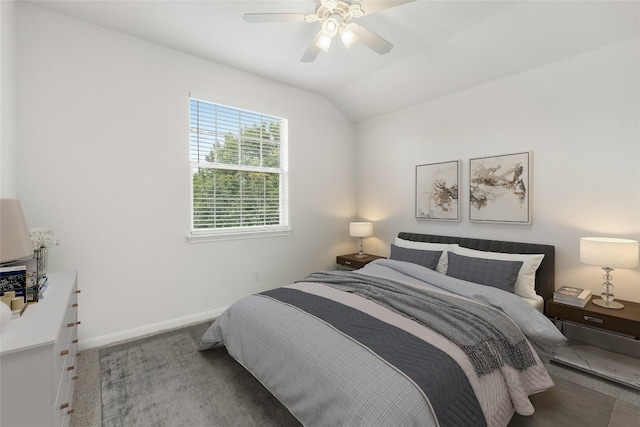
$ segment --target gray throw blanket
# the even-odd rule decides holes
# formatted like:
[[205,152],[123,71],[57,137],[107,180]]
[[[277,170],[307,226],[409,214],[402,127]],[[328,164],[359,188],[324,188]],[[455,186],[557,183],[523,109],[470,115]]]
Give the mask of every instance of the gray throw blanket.
[[432,329],[444,336],[457,345],[467,354],[478,375],[485,375],[506,364],[520,371],[534,365],[535,360],[523,333],[507,316],[497,310],[481,304],[424,289],[413,287],[390,279],[368,276],[352,272],[336,271],[315,272],[304,279],[305,282],[319,282],[343,291],[362,296]]

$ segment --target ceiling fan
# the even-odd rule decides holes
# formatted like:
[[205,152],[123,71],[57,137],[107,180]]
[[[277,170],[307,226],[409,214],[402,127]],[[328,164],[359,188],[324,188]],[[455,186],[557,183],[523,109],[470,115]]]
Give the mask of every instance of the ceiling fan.
[[359,41],[381,55],[390,51],[394,47],[391,43],[361,25],[351,20],[386,9],[414,1],[415,0],[391,0],[387,1],[369,0],[352,1],[346,0],[321,0],[314,13],[246,13],[243,18],[250,23],[279,22],[301,22],[312,23],[319,22],[322,26],[300,60],[304,62],[313,62],[320,51],[328,52],[334,38],[338,34],[347,49]]

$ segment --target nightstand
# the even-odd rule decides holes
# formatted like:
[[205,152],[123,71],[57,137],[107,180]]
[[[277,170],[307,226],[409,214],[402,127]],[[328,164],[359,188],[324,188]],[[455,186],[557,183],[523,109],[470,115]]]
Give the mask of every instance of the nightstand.
[[624,309],[608,309],[593,304],[592,299],[598,297],[593,297],[584,308],[559,303],[549,299],[547,305],[548,316],[558,320],[572,322],[628,336],[637,340],[640,340],[640,303],[619,300],[615,300],[624,304]]
[[342,255],[336,257],[336,262],[339,269],[343,269],[352,270],[359,269],[371,262],[378,259],[385,259],[385,257],[375,255],[367,254],[366,253],[367,257],[363,258],[356,258],[357,252],[352,254]]
[[[577,327],[575,334],[578,338],[567,346],[561,348],[552,361],[558,364],[569,366],[628,386],[640,391],[640,303],[616,300],[624,304],[624,308],[617,310],[600,307],[589,301],[584,308],[559,303],[549,299],[547,303],[547,315],[558,324],[564,334],[567,327]],[[614,346],[625,350],[624,354],[607,350]],[[594,345],[587,345],[581,341],[588,341]]]

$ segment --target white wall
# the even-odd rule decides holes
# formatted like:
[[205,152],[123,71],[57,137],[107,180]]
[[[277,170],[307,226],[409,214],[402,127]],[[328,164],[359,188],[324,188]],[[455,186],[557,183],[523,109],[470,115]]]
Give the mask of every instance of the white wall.
[[[640,239],[640,91],[639,42],[638,37],[427,103],[358,124],[356,129],[358,166],[357,187],[359,217],[376,221],[376,238],[367,239],[368,247],[379,254],[388,255],[388,244],[399,231],[419,232],[551,244],[556,246],[556,285],[567,284],[588,288],[600,293],[602,270],[579,262],[579,237],[595,235]],[[533,222],[531,226],[489,225],[468,222],[468,199],[463,198],[461,223],[415,221],[415,165],[463,159],[462,195],[468,195],[468,170],[470,158],[513,153],[533,150]],[[614,270],[615,295],[619,298],[640,302],[640,270]]]
[[[355,217],[354,126],[322,97],[263,79],[22,3],[18,5],[17,127],[19,131],[18,190],[30,227],[51,227],[63,243],[50,251],[50,270],[79,269],[81,341],[87,347],[211,317],[242,296],[291,282],[311,272],[332,267],[337,254],[354,249],[348,234],[348,222]],[[190,91],[211,101],[286,116],[289,120],[290,191],[292,235],[284,237],[191,244],[185,239],[189,226],[188,99]],[[252,281],[252,270],[261,270],[262,281]]]
[[15,77],[16,55],[16,12],[15,1],[0,1],[0,197],[5,198],[16,198],[16,147],[15,124]]
[[[5,59],[15,62],[16,110],[7,113],[17,121],[13,133],[18,142],[13,173],[1,172],[13,181],[8,188],[22,199],[29,226],[54,228],[63,244],[51,251],[50,270],[79,269],[81,289],[81,342],[87,347],[211,317],[241,296],[296,280],[310,271],[332,267],[335,255],[355,249],[346,224],[356,216],[356,193],[359,219],[376,220],[375,237],[365,239],[366,251],[387,255],[389,243],[400,230],[556,244],[557,282],[599,289],[601,270],[579,263],[578,239],[586,235],[606,235],[640,239],[640,163],[638,38],[626,41],[366,122],[354,126],[321,97],[52,13],[22,2],[17,7],[17,50],[4,52],[5,41],[15,36],[5,25],[6,6],[2,3],[2,94],[13,81],[5,79]],[[187,100],[190,91],[215,101],[289,117],[290,123],[291,198],[293,235],[286,237],[201,244],[187,244],[189,194]],[[517,152],[533,150],[533,223],[530,227],[468,223],[465,203],[461,223],[419,222],[414,219],[415,164],[463,159],[462,188],[465,192],[469,158]],[[615,270],[616,296],[640,302],[640,271]],[[6,141],[3,124],[2,154],[17,146]],[[262,270],[262,282],[252,282],[252,270]]]

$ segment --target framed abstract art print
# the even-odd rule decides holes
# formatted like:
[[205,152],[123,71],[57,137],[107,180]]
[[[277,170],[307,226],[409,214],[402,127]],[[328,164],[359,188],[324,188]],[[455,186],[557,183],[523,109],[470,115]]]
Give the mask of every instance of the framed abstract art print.
[[416,166],[416,219],[437,220],[460,221],[459,193],[459,185],[461,169],[461,162],[459,161],[453,161],[420,165]]
[[469,221],[484,222],[520,224],[531,224],[531,152],[519,153],[470,159],[469,170]]

